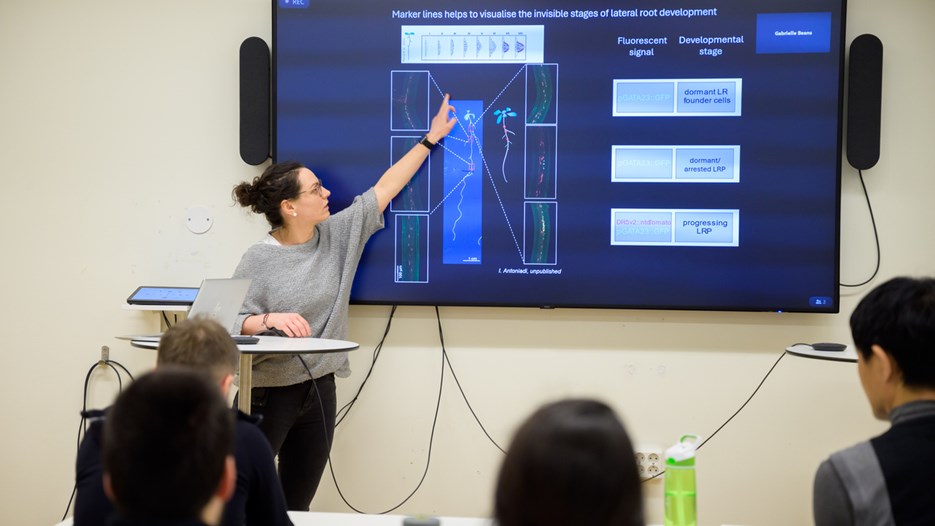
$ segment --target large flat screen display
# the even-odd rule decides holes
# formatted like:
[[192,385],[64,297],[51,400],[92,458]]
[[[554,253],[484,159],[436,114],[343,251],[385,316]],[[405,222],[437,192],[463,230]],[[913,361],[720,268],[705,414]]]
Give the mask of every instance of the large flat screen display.
[[353,303],[837,312],[844,20],[845,0],[679,0],[653,1],[274,0],[274,156],[277,161],[298,160],[311,168],[330,190],[333,213],[373,185],[386,168],[421,139],[444,94],[449,92],[459,123],[385,212],[385,228],[369,241],[352,290]]

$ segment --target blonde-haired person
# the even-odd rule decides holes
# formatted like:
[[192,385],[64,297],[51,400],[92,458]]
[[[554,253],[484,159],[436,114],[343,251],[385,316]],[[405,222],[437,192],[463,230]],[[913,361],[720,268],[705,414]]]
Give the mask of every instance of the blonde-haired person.
[[[237,411],[234,432],[234,454],[237,466],[236,486],[233,494],[225,506],[222,521],[222,526],[291,526],[292,522],[287,515],[284,495],[276,472],[273,454],[269,443],[257,426],[257,419]],[[226,400],[239,364],[239,351],[226,329],[208,317],[197,316],[178,323],[168,329],[161,339],[157,351],[157,369],[169,367],[186,367],[206,375]],[[113,511],[113,505],[104,494],[102,485],[101,442],[102,425],[108,413],[104,411],[95,411],[94,420],[79,449],[76,466],[76,497],[73,526],[102,525]]]

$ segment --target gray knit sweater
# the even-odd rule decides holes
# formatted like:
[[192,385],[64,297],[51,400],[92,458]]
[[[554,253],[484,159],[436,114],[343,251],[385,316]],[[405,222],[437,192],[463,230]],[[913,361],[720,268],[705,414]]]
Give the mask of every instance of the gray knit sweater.
[[[314,338],[347,339],[349,298],[352,283],[364,245],[371,235],[383,227],[383,217],[379,209],[373,188],[356,197],[351,205],[316,226],[316,233],[309,242],[299,245],[280,245],[270,236],[251,246],[243,256],[234,273],[234,278],[249,278],[253,280],[241,313],[233,328],[238,334],[247,316],[272,312],[298,312],[308,321]],[[309,380],[308,373],[296,355],[257,355],[253,363],[253,387],[260,387],[293,385]],[[302,354],[315,379],[333,372],[341,378],[350,374],[347,352],[321,354]]]

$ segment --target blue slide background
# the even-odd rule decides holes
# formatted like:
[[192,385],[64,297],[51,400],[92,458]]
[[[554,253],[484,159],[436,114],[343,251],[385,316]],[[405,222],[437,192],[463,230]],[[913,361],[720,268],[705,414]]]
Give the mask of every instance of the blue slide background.
[[[391,70],[430,70],[429,107],[436,110],[443,90],[458,99],[484,100],[484,165],[478,164],[477,180],[483,182],[480,224],[483,237],[482,265],[444,265],[441,206],[430,216],[430,284],[394,284],[393,228],[384,229],[370,240],[355,281],[352,301],[366,303],[612,307],[748,310],[837,311],[842,73],[844,0],[713,0],[700,5],[695,0],[671,0],[665,8],[718,8],[717,17],[666,17],[630,19],[441,19],[436,24],[541,24],[545,26],[545,63],[557,63],[557,204],[557,275],[500,274],[503,268],[524,268],[521,250],[523,220],[525,76],[519,64],[400,64],[400,25],[425,25],[429,21],[392,19],[391,10],[514,10],[630,8],[632,3],[525,0],[440,3],[428,0],[311,0],[305,8],[274,8],[275,159],[303,161],[330,183],[332,210],[339,210],[374,183],[389,164]],[[740,247],[610,247],[609,209],[613,208],[740,209]],[[614,79],[668,79],[743,78],[742,117],[612,117]],[[741,145],[740,183],[613,183],[610,176],[611,146],[616,145]],[[757,23],[763,14],[826,13],[828,52],[758,53]],[[677,37],[736,35],[745,35],[744,45],[721,45],[724,56],[699,56],[697,46],[678,45]],[[656,47],[656,56],[632,59],[616,41],[620,37],[669,37],[669,45]],[[517,133],[505,162],[501,129],[491,112],[508,106],[520,114],[508,122]],[[438,177],[431,182],[430,209],[437,206],[450,190]],[[432,176],[444,173],[441,148],[432,153]],[[832,298],[827,302],[808,301],[815,297]],[[501,175],[501,162],[509,182]]]

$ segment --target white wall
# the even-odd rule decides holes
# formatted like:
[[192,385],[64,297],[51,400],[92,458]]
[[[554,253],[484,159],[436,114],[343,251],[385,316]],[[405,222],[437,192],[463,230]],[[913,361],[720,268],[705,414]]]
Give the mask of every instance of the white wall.
[[[237,48],[244,38],[254,35],[270,40],[270,8],[267,0],[51,1],[4,0],[0,5],[0,150],[3,257],[0,314],[4,327],[2,392],[4,405],[0,458],[0,524],[52,524],[61,517],[72,488],[75,445],[85,374],[100,356],[100,345],[110,345],[112,357],[138,373],[152,367],[153,353],[132,348],[112,336],[156,328],[155,316],[120,309],[125,296],[138,284],[197,285],[203,277],[229,276],[243,249],[263,232],[265,224],[230,204],[231,186],[260,172],[238,156]],[[709,435],[742,404],[788,344],[798,341],[848,340],[847,315],[865,288],[844,296],[841,315],[441,308],[447,351],[469,400],[492,437],[505,447],[516,424],[541,402],[568,395],[595,396],[609,401],[623,416],[637,442],[664,445],[689,430]],[[785,357],[750,404],[701,451],[699,462],[701,524],[731,523],[781,525],[810,523],[811,481],[816,464],[830,452],[885,429],[870,417],[853,366]],[[935,2],[851,0],[848,16],[848,40],[866,31],[880,35],[885,47],[882,158],[866,175],[880,231],[884,260],[878,282],[897,274],[932,274],[935,176],[930,158],[935,145],[935,69],[933,65]],[[402,307],[398,312],[375,373],[350,418],[339,429],[333,459],[341,490],[355,507],[380,512],[397,504],[416,487],[424,467],[441,362],[433,308]],[[501,456],[476,425],[449,374],[445,384],[430,468],[422,488],[398,512],[481,516],[490,512],[493,483]],[[874,254],[868,216],[854,170],[845,169],[842,221],[842,279],[853,283],[872,272]],[[389,312],[389,307],[352,307],[351,338],[362,345],[353,355],[355,374],[338,385],[345,401],[362,379]],[[206,235],[193,235],[184,227],[185,209],[198,204],[212,208],[216,224]],[[91,406],[109,404],[117,387],[111,375],[100,370],[91,377]],[[327,476],[312,509],[347,511]],[[649,520],[661,521],[661,482],[645,484]]]

